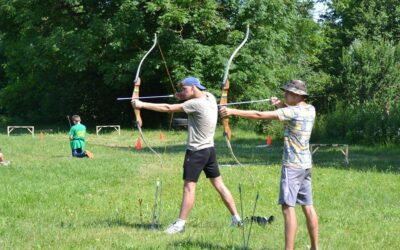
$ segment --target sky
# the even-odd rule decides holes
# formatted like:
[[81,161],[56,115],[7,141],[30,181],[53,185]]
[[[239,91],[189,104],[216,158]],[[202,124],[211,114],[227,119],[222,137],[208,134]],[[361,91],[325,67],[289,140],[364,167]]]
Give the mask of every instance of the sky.
[[327,9],[327,5],[324,3],[315,3],[314,6],[313,17],[314,21],[318,21],[318,19],[320,15],[325,13]]

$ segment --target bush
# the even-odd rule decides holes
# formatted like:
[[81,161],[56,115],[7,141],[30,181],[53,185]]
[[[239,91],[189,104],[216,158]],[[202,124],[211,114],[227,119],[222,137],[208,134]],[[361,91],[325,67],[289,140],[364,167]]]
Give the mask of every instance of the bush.
[[369,143],[396,143],[400,142],[400,103],[391,108],[389,112],[377,104],[369,102],[358,106],[352,106],[338,105],[335,111],[325,115],[317,116],[316,122],[314,128],[312,139],[322,140],[326,139],[332,141],[332,139],[339,141]]

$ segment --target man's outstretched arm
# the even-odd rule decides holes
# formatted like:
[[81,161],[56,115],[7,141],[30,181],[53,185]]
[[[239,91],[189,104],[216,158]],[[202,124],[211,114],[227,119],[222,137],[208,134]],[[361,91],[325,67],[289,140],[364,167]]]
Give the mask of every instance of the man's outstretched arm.
[[143,102],[138,100],[134,100],[133,99],[132,104],[134,107],[134,108],[151,110],[153,111],[160,112],[183,112],[183,104],[173,104],[159,103],[155,103]]
[[224,107],[220,107],[220,113],[222,117],[229,116],[237,116],[243,118],[259,120],[278,120],[279,118],[276,112],[274,111],[266,111],[246,110],[232,109]]

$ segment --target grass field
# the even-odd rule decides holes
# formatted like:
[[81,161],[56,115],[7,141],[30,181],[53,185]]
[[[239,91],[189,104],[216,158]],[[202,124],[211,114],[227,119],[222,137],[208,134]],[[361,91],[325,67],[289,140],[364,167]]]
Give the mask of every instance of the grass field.
[[[163,233],[163,229],[177,217],[182,193],[182,163],[185,147],[186,132],[164,132],[164,141],[159,140],[159,131],[144,131],[147,140],[162,156],[164,163],[162,169],[159,159],[145,147],[140,151],[133,149],[139,135],[137,131],[124,130],[119,137],[117,133],[104,133],[99,136],[91,134],[87,136],[87,148],[95,153],[95,160],[71,158],[67,134],[59,133],[46,135],[44,140],[24,134],[9,136],[0,134],[0,147],[8,160],[12,161],[11,166],[0,166],[0,249],[240,249],[242,245],[241,230],[229,227],[230,215],[204,176],[199,181],[195,206],[188,220],[185,233],[171,236]],[[350,145],[350,166],[343,165],[343,157],[337,149],[322,149],[314,156],[313,184],[315,204],[320,224],[320,249],[400,249],[400,149],[399,145],[381,146]],[[262,216],[274,215],[276,219],[273,224],[263,227],[253,224],[249,247],[253,249],[283,249],[283,219],[277,202],[281,156],[281,144],[274,140],[272,148],[255,148],[256,145],[265,143],[265,137],[244,131],[234,130],[233,146],[239,160],[249,164],[244,167],[221,167],[222,177],[234,196],[239,207],[238,184],[242,185],[245,218],[251,216],[257,191],[260,195],[255,214]],[[160,220],[160,229],[151,231],[150,226],[157,179],[162,180]],[[299,223],[299,228],[296,240],[296,249],[306,249],[309,244],[308,236],[301,208],[297,208]],[[219,164],[233,164],[220,130],[215,134]]]

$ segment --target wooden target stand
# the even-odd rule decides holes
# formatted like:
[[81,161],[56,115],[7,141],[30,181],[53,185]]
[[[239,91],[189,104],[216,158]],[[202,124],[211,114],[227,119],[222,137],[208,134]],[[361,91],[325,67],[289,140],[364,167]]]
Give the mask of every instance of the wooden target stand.
[[106,128],[110,127],[115,129],[118,133],[120,136],[120,125],[98,125],[100,126],[96,126],[96,134],[98,137],[100,130],[101,132],[102,128]]
[[19,128],[24,128],[28,130],[32,135],[33,138],[34,136],[34,126],[7,126],[7,133],[9,137],[10,135],[10,134],[14,129]]
[[349,155],[348,144],[310,144],[310,150],[313,156],[319,149],[319,148],[324,147],[334,147],[339,149],[344,156],[345,158],[345,162],[347,166],[349,163]]

